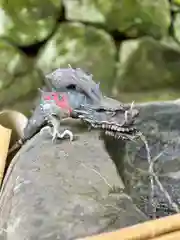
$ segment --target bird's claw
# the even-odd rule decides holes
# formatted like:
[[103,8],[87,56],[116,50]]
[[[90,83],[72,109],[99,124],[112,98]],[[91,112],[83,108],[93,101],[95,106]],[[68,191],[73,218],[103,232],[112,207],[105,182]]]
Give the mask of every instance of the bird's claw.
[[43,127],[40,131],[40,135],[44,134],[44,132],[48,131],[46,132],[51,133],[51,127],[50,126],[47,126]]
[[74,137],[72,132],[71,131],[66,129],[65,131],[64,129],[64,132],[60,134],[59,132],[58,134],[58,138],[63,139],[64,137],[64,136],[68,135],[71,142],[72,140],[73,142]]
[[66,130],[63,131],[65,132],[60,133],[56,130],[53,131],[53,133],[51,133],[52,137],[52,141],[53,143],[56,139],[60,138],[58,139],[64,139],[65,136],[68,135],[71,142],[72,140],[73,142],[74,137],[72,132],[71,131],[66,129]]
[[55,129],[52,130],[50,126],[46,126],[44,127],[40,130],[40,134],[42,134],[46,131],[48,131],[48,132],[52,137],[52,142],[53,142],[57,139],[64,139],[64,137],[68,135],[71,142],[72,141],[74,140],[74,136],[72,132],[71,131],[66,129],[67,130],[63,130],[65,131],[61,133],[57,130]]

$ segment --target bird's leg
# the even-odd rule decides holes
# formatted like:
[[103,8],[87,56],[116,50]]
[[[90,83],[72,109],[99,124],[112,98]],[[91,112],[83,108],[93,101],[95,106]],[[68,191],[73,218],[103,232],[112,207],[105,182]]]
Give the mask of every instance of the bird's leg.
[[47,132],[52,135],[51,131],[52,133],[52,131],[50,126],[44,126],[40,131],[40,135],[43,135],[45,131],[46,132]]
[[52,132],[51,130],[52,139],[53,143],[57,138],[62,139],[64,139],[65,136],[68,135],[70,139],[70,141],[73,141],[73,133],[69,130],[65,129],[67,130],[64,130],[64,132],[60,133],[59,128],[60,130],[60,120],[54,116],[51,115],[50,120],[51,125],[52,123],[52,130],[51,128]]
[[72,132],[70,130],[66,129],[65,131],[64,129],[64,132],[60,134],[59,132],[57,136],[59,137],[57,138],[63,139],[67,134],[69,137],[71,142],[72,140],[73,142],[74,137]]

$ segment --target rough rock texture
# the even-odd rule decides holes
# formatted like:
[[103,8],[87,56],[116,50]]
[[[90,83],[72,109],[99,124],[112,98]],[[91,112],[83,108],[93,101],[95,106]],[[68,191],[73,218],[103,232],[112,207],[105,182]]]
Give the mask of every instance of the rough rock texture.
[[180,13],[176,13],[174,19],[174,24],[173,22],[174,26],[174,35],[177,41],[180,43]]
[[[140,105],[140,114],[138,122],[137,120],[137,125],[145,135],[148,142],[151,157],[150,161],[154,163],[152,168],[155,174],[158,178],[163,187],[168,193],[171,198],[171,203],[167,198],[167,193],[164,194],[160,188],[157,181],[155,179],[153,185],[154,190],[152,192],[152,186],[150,183],[149,164],[145,144],[141,141],[134,143],[132,142],[127,144],[125,154],[119,159],[119,170],[125,185],[127,193],[129,194],[137,205],[142,211],[150,216],[155,216],[157,217],[172,214],[178,210],[174,208],[176,207],[180,209],[180,189],[179,191],[180,177],[179,171],[180,167],[180,129],[179,125],[180,119],[180,101],[175,102],[160,102]],[[154,207],[151,206],[153,202]]]
[[[140,91],[157,89],[173,89],[180,88],[180,81],[179,83],[180,75],[179,67],[180,59],[180,49],[175,45],[168,46],[168,43],[159,42],[153,39],[148,37],[143,38],[138,40],[133,40],[125,41],[122,45],[120,49],[119,55],[120,61],[118,67],[116,83],[116,87],[121,91],[132,91],[136,92]],[[136,84],[132,84],[135,80]]]
[[67,67],[70,62],[72,67],[80,67],[92,73],[97,81],[101,81],[101,86],[104,91],[110,92],[113,85],[113,80],[115,76],[115,65],[116,49],[111,37],[102,30],[99,30],[91,26],[84,27],[86,26],[77,22],[72,24],[61,24],[57,30],[55,34],[41,50],[37,62],[37,66],[41,69],[44,74],[50,73],[53,69],[61,67]]
[[40,74],[37,70],[33,68],[32,64],[24,54],[16,48],[11,45],[7,42],[1,38],[0,43],[0,108],[4,107],[8,107],[15,108],[23,113],[27,113],[27,109],[30,110],[30,106],[29,101],[32,102],[32,97],[34,97],[34,93],[42,84],[42,78]]
[[83,1],[75,0],[76,1],[69,0],[65,0],[63,1],[65,8],[65,14],[67,19],[70,20],[81,21],[85,22],[94,23],[105,24],[106,22],[106,14],[108,14],[111,10],[112,6],[114,3],[114,1],[109,2],[107,1],[105,5],[103,0],[85,0],[87,1],[81,0]]
[[170,23],[170,19],[169,2],[166,0],[158,0],[154,1],[144,0],[138,1],[140,0],[113,0],[109,1],[99,0],[64,0],[66,15],[67,19],[72,20],[76,20],[94,23],[98,23],[105,24],[107,28],[113,29],[117,29],[121,32],[123,32],[130,36],[138,36],[143,34],[147,34],[155,37],[159,37],[163,36],[167,34]]
[[21,46],[25,46],[36,43],[43,40],[47,38],[49,34],[53,31],[57,19],[62,6],[61,4],[61,0],[29,0],[10,1],[2,0],[0,4],[0,36],[6,37],[11,40],[16,44]]
[[[138,210],[132,202],[130,197],[123,193],[119,188],[123,188],[123,184],[118,176],[114,165],[105,150],[103,142],[98,139],[98,135],[94,132],[90,133],[76,133],[79,139],[71,143],[67,140],[53,144],[45,131],[42,135],[38,134],[23,147],[13,160],[7,173],[1,193],[0,200],[1,207],[0,212],[0,226],[2,230],[0,235],[2,240],[20,240],[29,239],[33,240],[44,239],[59,239],[64,240],[73,239],[97,233],[116,229],[138,223],[147,220],[147,217]],[[122,143],[118,142],[119,148],[116,148],[116,152],[120,153],[123,147]]]

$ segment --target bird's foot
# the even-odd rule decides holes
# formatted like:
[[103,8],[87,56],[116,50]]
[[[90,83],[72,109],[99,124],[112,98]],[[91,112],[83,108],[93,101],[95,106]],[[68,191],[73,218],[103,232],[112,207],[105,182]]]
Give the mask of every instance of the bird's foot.
[[70,141],[73,141],[74,140],[74,136],[72,132],[71,131],[66,129],[66,130],[63,131],[65,132],[60,133],[57,129],[53,127],[53,130],[50,126],[46,126],[44,127],[40,130],[40,134],[44,134],[42,133],[47,132],[52,136],[52,142],[56,141],[56,139],[63,139],[66,137],[64,136],[69,136]]
[[53,142],[57,139],[63,139],[66,137],[64,136],[69,136],[70,141],[73,141],[74,137],[72,132],[71,131],[66,129],[67,130],[63,130],[65,131],[61,133],[57,130],[55,128],[51,134],[52,136],[52,142]]
[[40,131],[40,135],[44,134],[44,132],[52,133],[51,132],[51,127],[50,126],[47,126],[43,127]]

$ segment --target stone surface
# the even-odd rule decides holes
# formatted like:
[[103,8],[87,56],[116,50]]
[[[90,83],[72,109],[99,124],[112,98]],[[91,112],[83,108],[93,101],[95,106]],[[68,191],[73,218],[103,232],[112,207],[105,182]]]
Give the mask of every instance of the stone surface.
[[[150,151],[150,160],[148,157],[145,145],[142,141],[128,143],[125,150],[124,157],[119,160],[119,170],[125,185],[127,192],[140,209],[146,214],[150,216],[160,217],[162,216],[174,214],[180,207],[180,192],[179,188],[180,180],[180,129],[179,125],[180,117],[180,101],[174,102],[159,102],[139,105],[140,111],[140,115],[136,125],[144,134],[148,143]],[[150,182],[149,165],[148,160],[153,163],[153,170],[158,180],[154,180],[153,186]],[[167,194],[169,194],[171,201],[167,200]],[[160,187],[162,187],[166,190],[165,194]],[[176,207],[172,204],[178,205]],[[152,185],[154,190],[152,191]]]
[[180,13],[176,13],[174,19],[173,23],[174,31],[174,35],[177,41],[180,43],[180,28],[179,30],[180,26]]
[[102,0],[85,0],[87,1],[81,0],[83,1],[75,0],[65,0],[63,1],[65,8],[65,15],[68,20],[82,21],[85,22],[96,23],[105,24],[106,22],[106,13],[107,15],[109,11],[111,11],[112,6],[114,3],[113,1],[109,2],[107,1],[104,5],[104,1]]
[[81,67],[82,69],[92,73],[97,81],[101,81],[101,85],[102,89],[107,93],[111,92],[112,87],[115,74],[115,64],[116,50],[115,45],[110,35],[103,31],[104,30],[99,30],[91,26],[86,26],[82,24],[78,23],[65,23],[60,25],[55,34],[40,51],[37,61],[37,65],[41,71],[45,74],[49,73],[53,70],[60,67],[67,67],[69,63],[73,67]]
[[[0,202],[1,206],[0,213],[0,227],[5,230],[1,232],[1,239],[12,240],[37,239],[58,239],[67,240],[116,229],[141,222],[146,221],[147,217],[139,211],[128,196],[122,192],[119,188],[123,189],[123,184],[117,174],[116,169],[112,161],[106,152],[102,141],[98,139],[98,135],[94,132],[88,133],[80,133],[76,129],[77,140],[71,143],[67,140],[61,141],[56,143],[52,143],[46,132],[37,135],[23,146],[18,154],[14,158],[6,175],[0,197]],[[121,151],[121,144],[119,141],[119,148],[116,148],[116,152]]]
[[[26,56],[16,48],[11,45],[7,42],[1,39],[0,42],[0,108],[9,107],[12,109],[16,104],[16,109],[21,111],[21,112],[25,113],[29,112],[30,108],[29,108],[32,103],[32,96],[34,96],[34,92],[42,85],[42,79],[38,71],[34,69],[32,65]],[[31,104],[25,104],[29,102]]]
[[67,19],[83,21],[87,22],[104,24],[108,28],[112,29],[116,29],[122,32],[131,37],[147,34],[158,38],[168,34],[168,29],[170,25],[170,8],[168,0],[158,0],[154,1],[144,0],[138,1],[140,0],[113,0],[109,1],[99,0],[64,0],[65,9]]
[[180,75],[179,67],[180,59],[180,53],[179,48],[174,44],[170,44],[157,41],[149,37],[145,37],[138,40],[133,40],[125,41],[122,45],[119,54],[119,58],[120,58],[118,66],[116,85],[115,86],[119,91],[136,92],[140,92],[149,90],[153,90],[172,89],[176,89],[180,88],[180,81],[179,83]]
[[0,4],[0,36],[6,37],[12,40],[16,45],[25,46],[33,44],[43,40],[47,38],[50,33],[52,33],[61,9],[61,0],[43,0],[45,1],[37,0],[22,0],[10,1],[2,0]]

